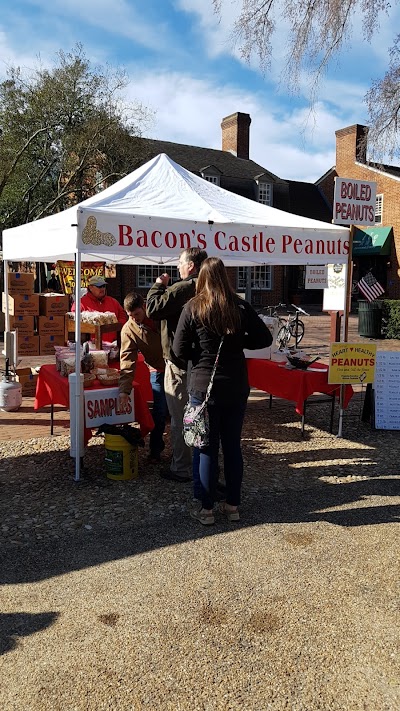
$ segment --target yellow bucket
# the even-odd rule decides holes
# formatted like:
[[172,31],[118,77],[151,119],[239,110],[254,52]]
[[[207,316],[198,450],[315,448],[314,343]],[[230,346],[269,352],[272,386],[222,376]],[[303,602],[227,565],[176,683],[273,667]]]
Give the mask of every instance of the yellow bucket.
[[119,435],[105,434],[105,454],[106,472],[107,478],[114,480],[127,480],[138,477],[138,448],[130,444],[126,439]]

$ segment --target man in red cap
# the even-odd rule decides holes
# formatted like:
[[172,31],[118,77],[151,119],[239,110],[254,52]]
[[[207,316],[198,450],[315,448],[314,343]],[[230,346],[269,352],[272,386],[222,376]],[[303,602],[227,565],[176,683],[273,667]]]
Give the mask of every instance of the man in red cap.
[[[81,311],[102,312],[111,312],[115,314],[119,323],[123,325],[127,322],[127,315],[123,308],[116,299],[107,295],[106,292],[107,283],[103,276],[94,276],[89,279],[88,284],[87,293],[81,299]],[[108,333],[104,333],[102,337],[104,341],[111,342],[115,341],[117,337],[116,331]],[[75,302],[72,306],[72,311],[75,311]]]

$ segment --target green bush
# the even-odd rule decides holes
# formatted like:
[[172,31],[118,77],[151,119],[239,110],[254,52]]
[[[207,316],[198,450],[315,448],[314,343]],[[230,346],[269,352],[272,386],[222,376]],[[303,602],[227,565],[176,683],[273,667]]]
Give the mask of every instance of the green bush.
[[383,300],[383,334],[386,339],[400,339],[400,300]]

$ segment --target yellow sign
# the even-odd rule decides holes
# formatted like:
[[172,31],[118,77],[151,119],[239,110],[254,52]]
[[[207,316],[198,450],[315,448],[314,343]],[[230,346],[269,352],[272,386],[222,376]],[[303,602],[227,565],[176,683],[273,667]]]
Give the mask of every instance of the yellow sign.
[[356,384],[373,383],[375,375],[376,352],[377,344],[346,343],[332,343],[330,349],[330,355],[328,381],[331,384]]
[[[57,261],[57,269],[64,294],[73,294],[75,287],[75,266],[74,262],[60,261]],[[93,276],[105,276],[105,264],[102,262],[82,262],[81,267],[81,288],[87,287],[89,279]]]

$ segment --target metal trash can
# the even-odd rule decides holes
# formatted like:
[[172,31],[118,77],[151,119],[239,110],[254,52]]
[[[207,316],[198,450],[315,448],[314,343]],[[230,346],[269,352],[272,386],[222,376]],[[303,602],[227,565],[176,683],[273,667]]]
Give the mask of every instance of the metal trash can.
[[358,302],[358,334],[370,338],[381,338],[382,336],[381,332],[382,324],[382,301],[378,300],[370,302],[362,300]]

